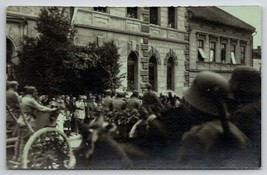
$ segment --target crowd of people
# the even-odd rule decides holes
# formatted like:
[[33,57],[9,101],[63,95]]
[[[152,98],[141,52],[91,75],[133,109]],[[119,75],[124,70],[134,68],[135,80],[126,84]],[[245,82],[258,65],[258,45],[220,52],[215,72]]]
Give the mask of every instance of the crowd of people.
[[[153,168],[234,168],[238,167],[247,168],[253,168],[260,167],[261,163],[261,76],[259,72],[249,67],[238,67],[233,72],[229,82],[225,78],[218,74],[210,71],[204,71],[197,74],[191,85],[184,93],[183,97],[179,97],[170,93],[166,95],[158,94],[152,90],[152,86],[148,83],[142,97],[138,91],[133,91],[129,98],[125,92],[116,92],[116,95],[110,90],[106,90],[104,95],[80,95],[77,97],[66,95],[59,95],[52,97],[45,95],[37,95],[37,89],[32,86],[25,87],[25,91],[23,95],[18,95],[17,90],[18,82],[14,81],[8,82],[7,97],[7,104],[14,115],[7,115],[7,128],[14,125],[14,120],[19,127],[18,131],[20,139],[17,143],[14,157],[14,161],[19,159],[19,153],[27,132],[24,131],[26,123],[30,124],[34,131],[37,125],[34,121],[36,117],[36,111],[58,113],[53,126],[64,132],[68,136],[82,134],[84,125],[90,126],[103,115],[105,120],[116,125],[119,132],[120,137],[114,137],[117,142],[123,142],[119,138],[124,137],[123,141],[142,149],[150,157],[146,163],[138,158],[135,165],[138,169],[146,167]],[[131,158],[131,149],[125,151]],[[26,117],[28,122],[24,122]],[[11,134],[17,134],[12,131]],[[132,157],[132,161],[136,160]]]

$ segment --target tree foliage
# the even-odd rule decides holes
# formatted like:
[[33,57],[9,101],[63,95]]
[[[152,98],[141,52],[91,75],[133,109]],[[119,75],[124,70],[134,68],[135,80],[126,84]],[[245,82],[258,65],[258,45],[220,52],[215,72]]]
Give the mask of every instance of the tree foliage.
[[121,65],[119,60],[120,56],[118,53],[118,48],[115,44],[113,40],[109,42],[103,43],[103,45],[99,46],[96,42],[90,43],[87,48],[87,51],[93,53],[97,55],[97,60],[91,65],[93,65],[90,69],[86,69],[82,72],[81,76],[82,74],[83,83],[84,87],[93,92],[100,93],[104,91],[106,89],[110,89],[114,90],[120,87],[121,85],[121,79],[125,77],[125,74],[120,74],[120,69]]
[[75,33],[75,31],[67,17],[65,8],[60,9],[56,7],[50,7],[41,9],[40,14],[37,20],[37,26],[36,28],[40,35],[36,38],[31,38],[25,37],[23,47],[23,51],[20,55],[20,63],[17,69],[17,76],[22,85],[32,85],[36,86],[41,93],[60,93],[60,88],[64,80],[64,75],[63,73],[66,66],[64,64],[64,60],[71,60],[70,56],[69,51],[72,52],[73,45],[72,41]]
[[120,81],[123,76],[119,74],[119,67],[120,69],[118,49],[113,41],[105,43],[101,46],[96,43],[91,43],[87,46],[75,46],[73,41],[76,31],[71,23],[65,8],[51,7],[41,9],[37,22],[37,26],[36,28],[40,35],[36,38],[24,37],[23,50],[20,54],[20,63],[16,68],[16,76],[22,86],[29,85],[36,86],[39,92],[45,94],[82,94],[90,92],[98,93],[103,91],[108,88],[115,89],[120,86]]

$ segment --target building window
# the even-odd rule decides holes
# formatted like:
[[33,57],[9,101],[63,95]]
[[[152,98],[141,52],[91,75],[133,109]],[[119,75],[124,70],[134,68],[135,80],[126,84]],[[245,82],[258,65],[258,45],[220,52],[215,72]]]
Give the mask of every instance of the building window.
[[175,28],[176,27],[175,24],[175,7],[168,7],[168,27]]
[[157,91],[157,61],[155,56],[151,56],[153,57],[150,57],[149,62],[149,82],[152,86],[153,90]]
[[103,13],[107,13],[107,7],[102,7],[98,6],[100,7],[94,7],[94,11],[102,12]]
[[221,61],[222,63],[226,63],[226,44],[225,43],[221,43]]
[[204,41],[202,40],[198,40],[198,61],[205,61],[207,58],[206,54],[204,50]]
[[209,54],[210,58],[210,62],[215,62],[216,58],[216,43],[214,42],[210,42],[210,56]]
[[241,46],[241,55],[240,62],[241,64],[245,64],[245,55],[246,57],[245,52],[246,51],[245,46]]
[[167,89],[170,90],[174,90],[174,61],[172,57],[171,56],[168,60],[167,65]]
[[138,8],[136,7],[127,7],[127,17],[130,18],[136,18],[137,20],[138,16]]
[[138,81],[137,79],[138,75],[137,71],[138,73],[138,60],[137,55],[133,52],[128,56],[127,67],[127,89],[128,91],[137,90],[138,88]]
[[232,64],[236,64],[235,54],[236,52],[236,46],[235,45],[231,45],[231,62]]
[[159,25],[159,19],[158,14],[159,16],[158,11],[158,7],[150,7],[150,23],[152,24]]

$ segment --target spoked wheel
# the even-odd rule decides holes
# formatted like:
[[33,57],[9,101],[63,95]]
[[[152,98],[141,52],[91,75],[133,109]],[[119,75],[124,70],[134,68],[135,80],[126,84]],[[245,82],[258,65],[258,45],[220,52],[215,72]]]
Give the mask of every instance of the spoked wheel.
[[74,168],[75,160],[74,156],[67,138],[65,134],[57,129],[53,128],[43,128],[34,133],[29,139],[26,144],[23,150],[22,161],[22,168],[27,169],[69,169]]

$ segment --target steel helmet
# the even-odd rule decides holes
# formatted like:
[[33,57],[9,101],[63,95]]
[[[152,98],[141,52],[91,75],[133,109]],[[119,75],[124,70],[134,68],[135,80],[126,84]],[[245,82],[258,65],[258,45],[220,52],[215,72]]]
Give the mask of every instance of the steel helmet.
[[231,77],[229,81],[230,90],[233,92],[239,91],[257,93],[261,93],[261,76],[259,72],[255,69],[251,67],[244,66],[240,66],[235,69],[234,70]]
[[185,101],[195,108],[201,111],[210,115],[219,116],[219,111],[217,105],[218,103],[222,103],[225,102],[228,92],[228,84],[226,79],[222,76],[214,72],[207,71],[203,71],[203,72],[198,73],[194,79],[192,84],[184,93],[184,97]]
[[36,87],[32,86],[25,86],[26,95],[27,94],[28,94],[32,95],[37,92],[37,91]]

